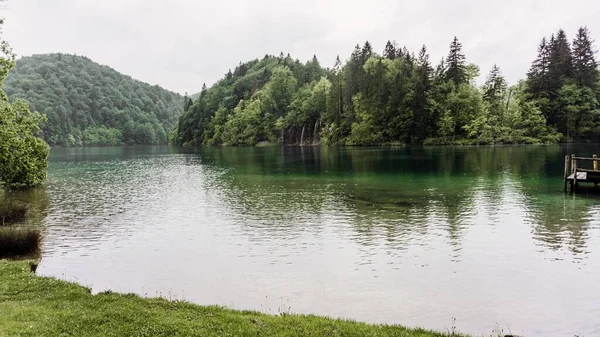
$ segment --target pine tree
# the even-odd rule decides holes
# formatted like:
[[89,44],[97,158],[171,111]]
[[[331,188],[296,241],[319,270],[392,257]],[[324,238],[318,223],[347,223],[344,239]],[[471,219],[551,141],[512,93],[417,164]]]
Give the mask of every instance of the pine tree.
[[385,48],[383,52],[383,57],[387,58],[392,60],[396,58],[397,54],[397,49],[395,44],[388,40],[386,44]]
[[396,56],[395,58],[399,59],[403,59],[404,57],[404,52],[402,48],[398,47],[396,49]]
[[183,112],[187,112],[193,103],[192,99],[188,97],[188,95],[186,91],[184,98]]
[[361,57],[363,64],[373,55],[373,49],[369,41],[366,41],[361,51]]
[[418,56],[415,82],[413,104],[412,104],[414,113],[413,126],[411,132],[412,142],[419,143],[423,141],[427,137],[429,117],[429,96],[430,96],[432,68],[429,60],[429,56],[425,45],[423,45]]
[[438,79],[444,78],[447,70],[446,63],[444,58],[442,58],[440,62],[436,67],[434,74],[434,77]]
[[566,115],[565,107],[562,101],[558,99],[561,88],[573,78],[573,67],[572,56],[569,43],[564,30],[560,29],[556,35],[552,35],[550,39],[549,50],[549,61],[547,79],[547,85],[545,99],[540,106],[542,111],[546,117],[549,124],[556,126],[558,130],[564,134],[567,133]]
[[330,79],[332,86],[329,92],[329,96],[327,100],[326,113],[321,120],[326,124],[334,123],[336,126],[327,137],[330,144],[338,144],[341,138],[340,129],[341,122],[344,111],[343,93],[342,78],[341,74],[342,70],[342,64],[338,54],[335,63],[331,71]]
[[447,62],[448,68],[446,72],[447,79],[452,81],[458,87],[461,83],[466,83],[468,78],[467,73],[466,65],[465,56],[462,52],[462,44],[458,40],[455,36],[450,46],[450,50],[447,58]]
[[496,103],[502,100],[504,94],[507,87],[507,84],[498,66],[495,63],[488,76],[484,85],[484,89],[483,96],[484,100],[490,103]]
[[560,29],[557,34],[556,37],[552,36],[550,44],[549,67],[550,88],[558,90],[563,85],[565,81],[573,76],[573,61],[569,43],[564,30]]
[[357,43],[352,53],[349,60],[344,68],[344,75],[343,75],[345,84],[344,87],[344,110],[346,113],[344,120],[344,133],[349,130],[350,125],[353,120],[353,104],[352,97],[359,92],[362,86],[364,77],[364,71],[363,67],[366,60],[364,57],[364,52],[368,52],[368,47],[371,45],[366,43],[367,48],[361,48]]
[[503,101],[507,85],[506,81],[502,75],[498,66],[495,63],[487,78],[483,88],[483,98],[487,105],[490,116],[489,121],[494,126],[499,126],[504,118],[504,114],[505,106]]
[[410,52],[405,45],[400,53],[399,51],[399,55],[403,55],[404,58],[407,63],[408,64],[412,66],[413,66],[414,59]]
[[593,46],[593,42],[589,36],[589,30],[585,27],[580,27],[576,37],[573,42],[572,56],[573,62],[574,77],[579,85],[593,88],[597,85],[598,77],[598,65],[595,59]]
[[529,93],[533,95],[534,98],[544,97],[548,88],[548,75],[550,59],[550,46],[545,36],[538,47],[538,57],[533,61],[529,71],[527,74],[528,88]]

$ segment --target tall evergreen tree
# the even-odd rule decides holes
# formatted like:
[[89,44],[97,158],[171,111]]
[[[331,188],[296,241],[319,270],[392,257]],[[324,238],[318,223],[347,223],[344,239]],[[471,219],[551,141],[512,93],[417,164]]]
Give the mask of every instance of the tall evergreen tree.
[[442,58],[439,64],[436,66],[434,76],[437,79],[442,79],[445,77],[447,68],[446,63],[444,58]]
[[329,96],[327,99],[326,111],[322,119],[325,124],[335,124],[336,128],[328,136],[328,140],[330,143],[337,144],[340,140],[341,137],[340,132],[340,128],[344,111],[342,76],[342,64],[338,54],[331,72],[330,79],[332,86],[329,92]]
[[372,46],[369,41],[366,41],[363,46],[363,47],[361,51],[361,59],[363,63],[367,61],[373,54],[373,50]]
[[468,78],[467,73],[466,60],[465,56],[462,51],[462,44],[459,42],[457,37],[454,38],[450,45],[450,50],[447,59],[446,58],[448,68],[446,72],[447,79],[453,81],[456,87],[463,83],[466,83]]
[[537,98],[545,96],[548,88],[548,75],[550,60],[550,44],[544,36],[538,47],[538,54],[536,58],[533,62],[527,74],[528,88],[529,93],[533,95],[533,97]]
[[598,65],[595,59],[595,52],[593,48],[593,42],[590,37],[588,27],[580,27],[576,37],[573,42],[572,57],[573,59],[574,77],[579,85],[592,88],[596,86],[598,81]]
[[565,33],[564,30],[560,29],[555,37],[551,37],[549,61],[549,69],[550,85],[552,89],[556,88],[558,90],[563,85],[565,81],[573,76],[573,61],[569,42]]
[[483,89],[483,99],[487,104],[488,111],[490,115],[489,122],[497,124],[503,122],[505,109],[504,98],[507,87],[506,81],[502,75],[498,66],[495,63],[487,78]]
[[385,48],[383,52],[383,57],[393,60],[394,59],[397,57],[397,49],[396,45],[389,40],[388,40],[386,44]]
[[399,51],[399,57],[403,57],[407,64],[408,64],[411,66],[413,66],[414,61],[414,57],[413,56],[407,48],[405,45],[400,53]]
[[431,84],[431,78],[433,70],[430,63],[426,46],[423,45],[418,56],[414,91],[413,102],[412,106],[414,115],[413,120],[413,126],[411,132],[412,139],[411,141],[415,143],[420,143],[427,137],[428,129],[429,115],[430,109],[429,104]]
[[349,60],[344,68],[344,92],[343,96],[344,102],[344,111],[343,122],[341,126],[341,134],[344,138],[350,131],[350,127],[354,119],[353,97],[361,90],[364,78],[364,71],[363,67],[366,61],[366,55],[370,55],[372,51],[370,44],[367,41],[362,49],[357,43],[352,53]]
[[567,133],[567,130],[564,101],[558,99],[561,88],[573,78],[573,61],[569,42],[564,31],[561,28],[556,35],[552,35],[550,39],[550,45],[549,64],[547,80],[547,92],[546,97],[547,101],[542,102],[541,109],[547,118],[548,123],[557,127],[560,132]]
[[506,81],[502,75],[500,70],[498,66],[494,64],[488,76],[484,85],[484,89],[483,96],[484,100],[490,102],[496,102],[503,99],[505,91],[507,87]]

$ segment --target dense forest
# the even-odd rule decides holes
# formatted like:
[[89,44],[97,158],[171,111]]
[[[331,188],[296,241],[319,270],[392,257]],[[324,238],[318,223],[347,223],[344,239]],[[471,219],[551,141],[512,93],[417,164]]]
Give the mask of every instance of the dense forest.
[[18,98],[26,99],[30,104],[31,110],[45,114],[48,120],[41,124],[43,138],[51,145],[75,146],[82,145],[153,144],[167,143],[167,131],[176,123],[181,111],[183,99],[180,95],[166,90],[158,86],[152,86],[122,74],[109,67],[98,64],[85,57],[65,54],[43,54],[19,59],[4,83],[4,90],[12,101]]
[[593,42],[587,29],[582,26],[571,44],[563,30],[543,39],[526,78],[509,87],[497,65],[490,69],[483,86],[476,83],[480,70],[477,65],[468,62],[458,38],[452,40],[447,56],[434,66],[424,45],[417,54],[389,40],[381,55],[376,53],[369,42],[356,46],[344,65],[338,56],[332,69],[326,69],[321,66],[316,56],[305,64],[281,53],[278,57],[269,55],[239,65],[210,88],[204,87],[195,98],[184,97],[184,112],[171,135],[173,142],[180,145],[254,145],[264,142],[292,144],[365,145],[398,144],[482,144],[547,143],[581,141],[596,141],[600,135],[600,86]]

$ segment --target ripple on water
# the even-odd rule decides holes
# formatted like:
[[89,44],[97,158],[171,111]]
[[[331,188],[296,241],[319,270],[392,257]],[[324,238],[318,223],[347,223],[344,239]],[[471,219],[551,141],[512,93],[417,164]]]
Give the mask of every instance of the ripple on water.
[[[264,298],[288,298],[297,312],[331,315],[370,321],[385,321],[445,330],[451,317],[458,317],[459,330],[478,335],[502,321],[529,336],[566,335],[577,329],[597,332],[600,326],[592,323],[600,307],[600,295],[593,291],[599,280],[600,210],[596,198],[568,197],[549,188],[556,181],[531,168],[542,168],[562,159],[549,148],[529,150],[525,148],[462,148],[447,149],[323,149],[212,149],[190,150],[185,154],[157,151],[96,149],[94,153],[62,156],[54,149],[47,192],[50,201],[44,214],[46,238],[40,272],[58,277],[63,273],[91,281],[96,289],[109,288],[119,291],[146,293],[175,291],[186,294],[187,299],[204,304],[232,304],[237,308],[259,310]],[[535,179],[522,175],[524,166]]]

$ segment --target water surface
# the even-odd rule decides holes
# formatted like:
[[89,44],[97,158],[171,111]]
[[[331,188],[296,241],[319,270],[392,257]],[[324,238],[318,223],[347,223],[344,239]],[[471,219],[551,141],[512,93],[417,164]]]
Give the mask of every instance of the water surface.
[[180,149],[165,147],[53,148],[47,187],[19,196],[32,202],[46,234],[40,273],[88,284],[95,291],[110,290],[189,300],[201,304],[218,304],[273,313],[281,312],[308,313],[445,330],[451,327],[454,316],[458,331],[488,335],[496,325],[529,336],[600,335],[600,198],[594,194],[564,195],[561,189],[565,153],[588,155],[599,152],[597,146],[570,146],[383,148],[321,148],[305,147]]

